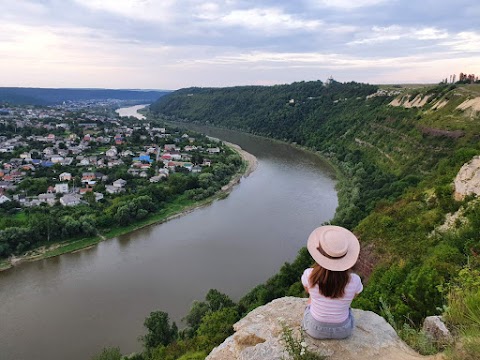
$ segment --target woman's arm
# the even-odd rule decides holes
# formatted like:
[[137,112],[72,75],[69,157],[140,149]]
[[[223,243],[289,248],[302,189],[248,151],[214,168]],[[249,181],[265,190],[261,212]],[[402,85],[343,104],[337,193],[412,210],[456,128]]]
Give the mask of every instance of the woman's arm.
[[[309,288],[305,286],[304,287],[304,288],[307,294],[309,294]],[[307,304],[308,306],[311,302],[311,297],[309,296],[308,299]]]

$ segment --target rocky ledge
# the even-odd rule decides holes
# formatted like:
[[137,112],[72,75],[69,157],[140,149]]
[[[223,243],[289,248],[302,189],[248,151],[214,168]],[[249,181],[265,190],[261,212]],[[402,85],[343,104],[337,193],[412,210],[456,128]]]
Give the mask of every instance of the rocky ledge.
[[480,196],[480,156],[475,156],[472,160],[462,166],[454,181],[455,191],[455,200],[462,200],[465,196],[472,195]]
[[[290,297],[285,297],[273,301],[254,310],[234,325],[235,333],[227,339],[210,353],[206,360],[273,360],[288,359],[288,355],[285,350],[281,339],[284,325],[293,330],[294,334],[299,334],[301,321],[306,303],[306,299]],[[315,340],[305,334],[305,341],[309,350],[327,356],[329,360],[373,360],[377,359],[404,360],[433,359],[433,357],[425,357],[418,354],[401,341],[393,328],[380,316],[372,312],[353,309],[356,322],[356,327],[352,336],[344,340]]]

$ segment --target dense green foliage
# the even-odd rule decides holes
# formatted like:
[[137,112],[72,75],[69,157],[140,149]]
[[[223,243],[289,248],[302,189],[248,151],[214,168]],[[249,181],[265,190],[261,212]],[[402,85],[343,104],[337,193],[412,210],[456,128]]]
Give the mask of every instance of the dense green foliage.
[[144,346],[147,350],[153,349],[161,345],[165,346],[172,342],[178,335],[178,329],[175,323],[170,324],[169,316],[167,313],[160,311],[155,311],[150,314],[146,319],[144,323],[145,328],[148,330],[148,333],[144,336],[142,338]]

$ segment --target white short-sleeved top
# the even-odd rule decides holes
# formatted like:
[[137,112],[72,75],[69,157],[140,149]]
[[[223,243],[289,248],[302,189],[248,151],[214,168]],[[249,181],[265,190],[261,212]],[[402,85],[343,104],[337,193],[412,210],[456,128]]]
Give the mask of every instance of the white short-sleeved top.
[[335,323],[340,323],[344,321],[348,318],[350,305],[356,294],[359,294],[364,289],[360,278],[357,274],[351,273],[350,275],[350,279],[345,288],[344,295],[342,298],[332,298],[326,297],[320,293],[318,285],[310,286],[309,279],[313,268],[307,268],[304,272],[301,278],[302,284],[309,289],[309,294],[311,299],[310,312],[313,318],[320,322]]

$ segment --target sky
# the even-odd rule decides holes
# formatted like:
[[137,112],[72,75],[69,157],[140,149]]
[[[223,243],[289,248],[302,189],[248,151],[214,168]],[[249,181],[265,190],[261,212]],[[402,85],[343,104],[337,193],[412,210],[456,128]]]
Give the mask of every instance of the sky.
[[374,84],[391,83],[437,83],[452,74],[463,72],[480,74],[480,0],[258,0],[35,0],[0,0],[0,86],[162,89],[176,89],[193,86],[207,87],[284,84],[296,81],[325,80],[331,77],[338,81],[356,81]]

